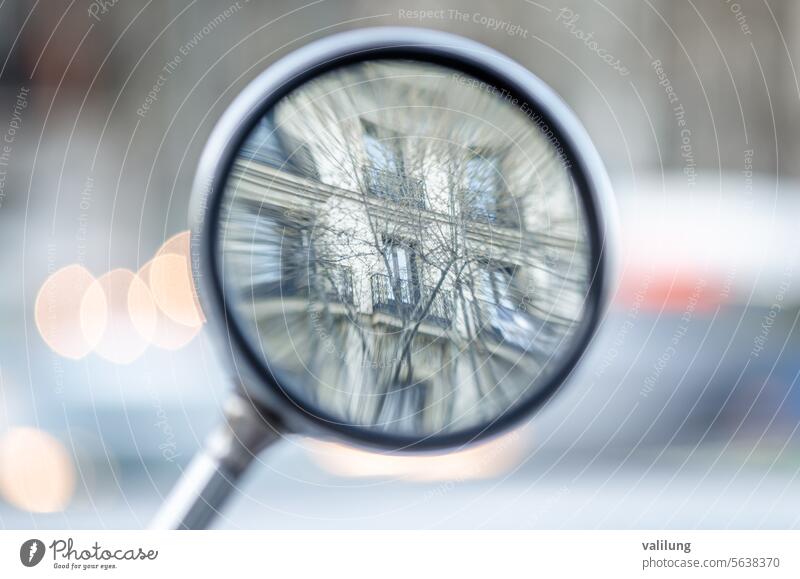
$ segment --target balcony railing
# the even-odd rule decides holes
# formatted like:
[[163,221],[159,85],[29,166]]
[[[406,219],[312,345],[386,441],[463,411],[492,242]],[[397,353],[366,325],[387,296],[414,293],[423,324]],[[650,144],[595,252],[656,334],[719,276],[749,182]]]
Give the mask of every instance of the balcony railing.
[[414,284],[408,280],[398,279],[382,274],[372,274],[371,283],[373,310],[383,312],[398,317],[409,317],[413,319],[422,315],[426,305],[433,298],[424,318],[426,321],[449,328],[453,315],[452,302],[450,292],[441,287],[434,294],[433,287],[422,284]]
[[388,199],[398,204],[421,209],[425,209],[425,184],[423,180],[411,177],[403,172],[392,171],[372,166],[364,166],[364,172],[367,188],[370,194],[378,197]]

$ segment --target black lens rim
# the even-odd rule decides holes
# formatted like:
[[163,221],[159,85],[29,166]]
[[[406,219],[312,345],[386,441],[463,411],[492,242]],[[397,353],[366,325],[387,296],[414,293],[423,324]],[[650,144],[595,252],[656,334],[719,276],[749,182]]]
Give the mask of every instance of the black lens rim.
[[[506,431],[540,408],[565,382],[587,349],[603,315],[611,287],[615,230],[610,186],[601,159],[575,115],[551,89],[526,69],[490,48],[458,36],[430,30],[397,27],[364,29],[338,34],[313,43],[281,59],[258,76],[233,102],[216,126],[201,157],[194,185],[190,215],[192,234],[192,268],[203,309],[235,369],[241,389],[254,402],[265,407],[271,415],[277,415],[287,431],[327,436],[389,450],[440,450],[462,446]],[[229,174],[238,150],[258,120],[284,96],[312,78],[338,67],[374,59],[410,59],[448,67],[506,90],[539,114],[561,145],[584,206],[590,238],[592,275],[584,318],[572,338],[570,351],[559,357],[563,365],[551,374],[547,383],[489,423],[451,433],[428,435],[422,438],[376,431],[363,427],[344,424],[320,409],[309,410],[310,405],[286,389],[247,339],[234,313],[227,307],[218,250],[221,206]]]

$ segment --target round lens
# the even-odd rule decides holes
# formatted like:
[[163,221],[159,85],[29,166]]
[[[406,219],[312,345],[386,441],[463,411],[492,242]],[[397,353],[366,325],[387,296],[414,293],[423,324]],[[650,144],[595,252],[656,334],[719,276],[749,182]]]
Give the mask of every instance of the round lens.
[[236,156],[223,195],[216,261],[221,274],[227,312],[267,371],[298,406],[320,420],[418,440],[486,427],[549,386],[574,350],[588,312],[593,260],[586,210],[561,143],[538,112],[506,90],[454,69],[419,61],[387,59],[352,64],[321,74],[281,98],[254,126]]

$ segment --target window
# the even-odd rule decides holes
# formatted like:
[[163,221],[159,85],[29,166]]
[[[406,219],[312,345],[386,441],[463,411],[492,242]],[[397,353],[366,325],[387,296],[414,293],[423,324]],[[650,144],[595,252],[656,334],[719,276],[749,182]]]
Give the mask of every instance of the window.
[[490,303],[501,307],[507,309],[511,310],[516,308],[514,285],[514,266],[506,265],[488,264],[480,269],[478,282],[480,297]]
[[249,278],[249,282],[242,287],[251,287],[253,294],[259,296],[279,296],[304,295],[307,291],[308,268],[314,264],[314,249],[311,243],[308,218],[302,216],[291,218],[273,211],[269,211],[255,204],[237,204],[227,217],[230,232],[225,239],[228,263],[238,274]]
[[385,253],[390,271],[391,282],[395,289],[395,295],[400,296],[401,301],[408,304],[414,304],[418,302],[420,297],[420,285],[418,261],[416,252],[412,244],[396,240],[390,239],[385,241]]
[[365,149],[369,164],[374,169],[391,173],[404,174],[404,168],[402,154],[400,147],[399,134],[362,118],[363,137]]
[[372,276],[373,307],[398,315],[412,310],[419,301],[421,295],[419,273],[416,253],[412,245],[401,241],[386,238],[384,242],[383,254],[380,259],[385,260],[381,265],[384,270],[388,268],[387,273],[377,273]]
[[535,322],[522,305],[524,298],[516,266],[512,265],[487,262],[478,274],[476,282],[476,291],[478,298],[475,305],[479,326],[484,335],[499,343],[524,349],[530,348],[534,340],[542,340],[550,333],[542,330],[542,325]]
[[465,212],[469,218],[495,222],[498,212],[498,200],[502,192],[503,182],[501,171],[501,156],[490,151],[474,149],[471,156],[467,160],[464,170],[465,192],[464,190]]
[[310,149],[307,144],[298,142],[276,126],[274,118],[274,112],[270,111],[263,117],[259,121],[245,142],[239,154],[243,158],[261,163],[296,175],[314,178],[319,178],[317,167]]
[[406,171],[402,150],[402,135],[363,119],[362,123],[364,145],[367,161],[363,171],[369,194],[411,207],[425,208],[425,190],[423,181],[409,176]]

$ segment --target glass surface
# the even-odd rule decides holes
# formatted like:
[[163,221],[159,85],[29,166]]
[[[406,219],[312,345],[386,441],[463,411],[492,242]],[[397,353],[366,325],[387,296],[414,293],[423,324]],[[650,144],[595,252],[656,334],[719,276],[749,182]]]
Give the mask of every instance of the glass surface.
[[420,438],[485,426],[542,388],[570,350],[584,312],[592,272],[585,212],[557,140],[533,109],[502,91],[461,73],[432,64],[402,60],[359,63],[321,75],[285,96],[253,129],[234,164],[222,204],[219,255],[228,307],[251,343],[291,397],[310,413],[319,413],[338,423]]

